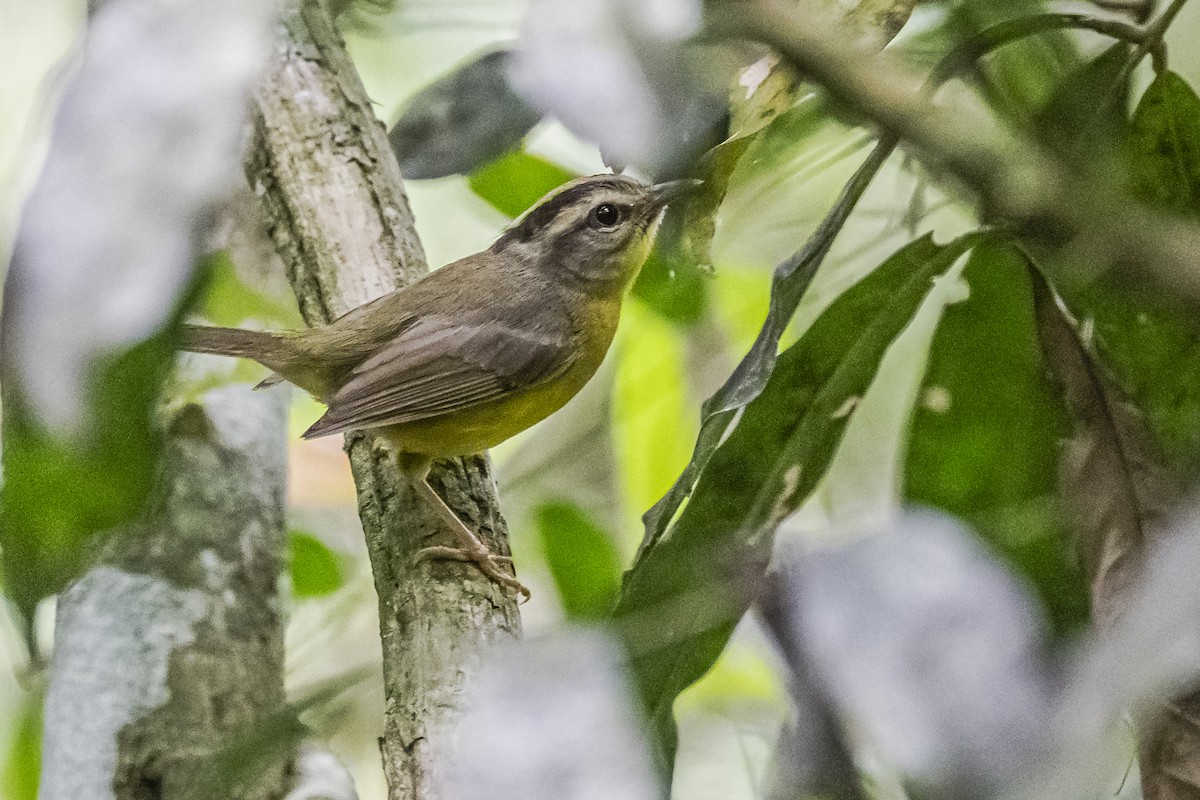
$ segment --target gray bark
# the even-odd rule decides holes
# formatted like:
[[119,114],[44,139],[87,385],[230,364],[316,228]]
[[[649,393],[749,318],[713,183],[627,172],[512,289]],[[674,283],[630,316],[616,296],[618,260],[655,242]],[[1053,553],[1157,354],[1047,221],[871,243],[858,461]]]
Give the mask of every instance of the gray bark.
[[[290,16],[258,95],[255,136],[247,162],[247,175],[259,198],[274,242],[288,269],[304,317],[309,324],[322,324],[381,294],[419,278],[427,270],[397,166],[380,123],[324,6],[309,0]],[[456,719],[463,680],[478,662],[482,644],[519,635],[520,622],[515,599],[472,566],[453,562],[414,563],[414,554],[442,532],[438,522],[398,474],[389,454],[376,447],[371,436],[359,433],[345,439],[358,490],[359,508],[378,593],[385,683],[384,734],[380,746],[391,799],[438,798],[437,779],[443,738]],[[433,486],[496,553],[508,554],[507,532],[486,457],[473,457],[437,464],[429,479]]]
[[[279,390],[253,394],[244,386],[215,389],[171,415],[158,492],[144,522],[112,536],[95,564],[59,598],[54,652],[46,701],[41,800],[177,798],[196,791],[191,779],[236,733],[280,710],[283,704],[283,638],[276,584],[283,544],[285,461],[285,394]],[[286,763],[262,764],[249,783],[234,787],[226,796],[245,798],[281,797],[285,789]]]

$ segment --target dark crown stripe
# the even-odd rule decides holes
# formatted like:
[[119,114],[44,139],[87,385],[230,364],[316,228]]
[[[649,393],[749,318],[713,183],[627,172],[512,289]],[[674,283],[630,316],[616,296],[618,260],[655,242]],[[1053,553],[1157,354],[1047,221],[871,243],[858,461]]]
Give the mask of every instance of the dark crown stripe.
[[536,232],[549,226],[563,209],[576,204],[582,199],[600,189],[608,189],[624,185],[628,180],[616,175],[609,177],[593,178],[583,183],[566,188],[529,212],[503,235],[502,239],[525,242],[530,240]]

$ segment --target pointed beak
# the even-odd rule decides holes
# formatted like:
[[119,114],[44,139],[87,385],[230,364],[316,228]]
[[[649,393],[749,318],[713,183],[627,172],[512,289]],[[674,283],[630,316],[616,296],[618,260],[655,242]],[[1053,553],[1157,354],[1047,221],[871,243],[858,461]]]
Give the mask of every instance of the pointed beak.
[[667,205],[671,200],[695,190],[704,183],[700,179],[682,179],[657,184],[652,186],[650,190],[654,196],[656,205],[660,207]]

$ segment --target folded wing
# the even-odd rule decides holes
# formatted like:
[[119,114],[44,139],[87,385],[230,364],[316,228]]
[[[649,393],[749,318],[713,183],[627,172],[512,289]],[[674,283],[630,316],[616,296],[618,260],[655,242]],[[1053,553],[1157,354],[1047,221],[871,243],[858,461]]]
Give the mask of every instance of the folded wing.
[[569,331],[562,327],[529,326],[527,321],[547,315],[522,315],[521,327],[495,319],[491,314],[481,313],[467,317],[432,314],[421,318],[350,371],[352,377],[330,398],[328,412],[303,435],[309,438],[347,431],[423,420],[463,410],[501,398],[516,389],[532,386],[563,373],[570,365]]

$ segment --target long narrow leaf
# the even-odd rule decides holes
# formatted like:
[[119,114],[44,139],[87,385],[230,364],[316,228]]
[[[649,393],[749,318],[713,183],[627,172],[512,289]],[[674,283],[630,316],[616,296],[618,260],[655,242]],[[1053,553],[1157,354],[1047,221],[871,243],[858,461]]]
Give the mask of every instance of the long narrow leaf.
[[691,460],[669,492],[644,515],[645,535],[638,554],[639,561],[653,548],[692,489],[717,447],[729,431],[739,411],[762,393],[775,366],[780,339],[812,280],[849,215],[873,178],[894,148],[895,142],[889,139],[880,141],[849,182],[838,201],[814,234],[800,251],[776,267],[773,279],[768,315],[757,339],[725,384],[704,403],[701,410],[701,427]]
[[675,741],[672,704],[677,695],[711,667],[747,606],[747,598],[735,588],[758,580],[770,554],[773,527],[807,498],[821,478],[851,417],[855,400],[866,391],[888,346],[907,324],[934,280],[980,239],[973,234],[939,247],[927,236],[902,249],[831,305],[800,341],[783,353],[760,395],[748,404],[736,429],[713,453],[688,506],[657,546],[645,552],[628,573],[615,614],[631,656],[635,677],[658,735],[664,761],[671,762]]

